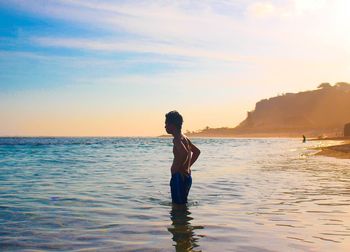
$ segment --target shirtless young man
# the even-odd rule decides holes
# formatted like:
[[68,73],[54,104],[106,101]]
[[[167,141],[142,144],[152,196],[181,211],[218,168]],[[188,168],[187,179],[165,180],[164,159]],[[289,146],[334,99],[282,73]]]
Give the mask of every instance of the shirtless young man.
[[190,168],[197,159],[200,154],[200,150],[194,145],[191,142],[181,131],[183,120],[182,116],[176,111],[171,111],[164,116],[166,117],[165,124],[165,128],[167,133],[173,135],[173,151],[174,157],[173,162],[171,168],[171,178],[170,182],[172,202],[176,204],[182,205],[187,203],[187,198],[192,182],[191,172]]

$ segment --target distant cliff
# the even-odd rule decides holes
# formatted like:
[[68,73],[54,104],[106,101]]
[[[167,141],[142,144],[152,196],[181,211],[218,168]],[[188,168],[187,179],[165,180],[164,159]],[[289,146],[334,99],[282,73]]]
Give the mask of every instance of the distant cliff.
[[283,95],[262,100],[257,103],[254,110],[247,113],[247,118],[234,128],[223,128],[217,129],[209,128],[199,131],[190,133],[191,135],[204,136],[237,136],[241,135],[282,136],[297,136],[301,134],[307,134],[310,136],[318,136],[322,134],[331,135],[340,135],[343,130],[345,124],[350,122],[350,84],[343,82],[339,82],[332,86],[328,83],[323,83],[315,90],[296,93],[288,93]]

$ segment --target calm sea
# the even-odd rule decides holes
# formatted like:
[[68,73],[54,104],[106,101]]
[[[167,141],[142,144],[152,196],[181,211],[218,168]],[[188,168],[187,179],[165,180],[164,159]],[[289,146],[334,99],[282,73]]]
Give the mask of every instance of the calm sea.
[[187,208],[179,210],[171,207],[169,184],[172,155],[172,140],[167,138],[0,138],[0,251],[206,251],[236,251],[240,252],[277,251],[350,251],[350,161],[316,156],[310,147],[328,143],[314,142],[301,143],[301,139],[192,139],[202,152],[198,161],[192,168],[193,183]]

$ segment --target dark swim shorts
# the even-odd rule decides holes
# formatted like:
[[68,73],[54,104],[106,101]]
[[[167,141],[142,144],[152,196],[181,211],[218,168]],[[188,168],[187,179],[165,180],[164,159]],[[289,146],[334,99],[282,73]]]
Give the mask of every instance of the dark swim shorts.
[[187,202],[187,198],[192,184],[192,180],[191,175],[187,175],[177,172],[172,175],[170,182],[171,192],[172,202],[178,204],[186,204]]

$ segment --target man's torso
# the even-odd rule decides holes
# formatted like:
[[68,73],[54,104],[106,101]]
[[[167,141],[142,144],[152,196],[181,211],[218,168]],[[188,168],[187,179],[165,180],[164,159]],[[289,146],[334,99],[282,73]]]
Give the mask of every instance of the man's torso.
[[174,162],[175,163],[177,158],[179,158],[179,154],[178,154],[176,149],[174,145],[173,150],[174,157],[173,164],[171,168],[171,173],[174,174],[177,172],[179,172],[183,174],[187,174],[190,175],[191,173],[190,167],[191,157],[191,151],[188,138],[186,136],[182,135],[181,137],[181,141],[185,147],[187,151],[187,156],[185,162],[179,166],[174,166]]

